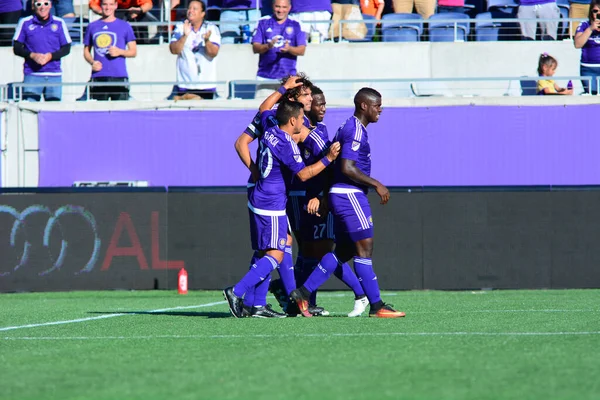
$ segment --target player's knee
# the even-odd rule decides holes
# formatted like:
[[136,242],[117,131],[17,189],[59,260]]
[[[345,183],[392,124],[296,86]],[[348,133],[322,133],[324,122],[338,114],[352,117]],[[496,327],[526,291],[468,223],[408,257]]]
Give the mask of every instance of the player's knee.
[[360,241],[356,243],[357,251],[357,256],[363,258],[370,258],[372,257],[373,249],[373,240],[372,238],[369,238],[361,240]]
[[286,246],[292,246],[293,241],[292,237],[288,232],[287,237]]
[[266,256],[267,255],[275,259],[279,265],[283,261],[284,253],[283,251],[277,250],[270,250],[266,252]]

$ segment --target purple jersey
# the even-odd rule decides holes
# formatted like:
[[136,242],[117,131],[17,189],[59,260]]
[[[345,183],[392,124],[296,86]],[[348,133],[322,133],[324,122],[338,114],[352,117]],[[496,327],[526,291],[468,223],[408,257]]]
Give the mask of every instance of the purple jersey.
[[[581,64],[593,64],[593,66],[600,65],[600,32],[596,31],[593,31],[589,38],[582,48],[581,59]],[[578,26],[576,33],[583,32],[589,27],[589,22],[585,21]]]
[[260,155],[257,163],[261,176],[250,196],[249,206],[254,213],[261,215],[276,215],[272,212],[285,213],[287,198],[287,190],[292,176],[294,176],[305,167],[298,147],[289,135],[278,127],[274,127],[266,132],[259,140]]
[[370,176],[371,170],[371,160],[370,147],[366,128],[356,117],[352,116],[338,129],[334,141],[339,141],[341,148],[339,156],[334,165],[334,174],[333,187],[338,188],[345,188],[354,191],[368,192],[368,187],[355,182],[342,173],[340,159],[346,159],[355,161],[356,167],[365,175]]
[[[226,9],[257,9],[257,0],[222,0],[221,8]],[[258,0],[259,3],[258,8],[261,8],[260,0]]]
[[[311,165],[319,161],[326,155],[331,143],[329,139],[326,125],[322,123],[318,123],[316,127],[309,134],[304,141],[299,144],[299,148],[304,161],[305,165]],[[312,198],[321,193],[324,187],[326,178],[326,171],[305,182],[301,182],[298,178],[294,177],[292,181],[291,191],[305,191],[308,198]]]
[[102,77],[123,78],[128,78],[125,56],[112,57],[107,53],[110,47],[115,46],[123,50],[127,49],[127,43],[131,42],[136,40],[132,27],[128,22],[118,19],[111,22],[107,22],[100,20],[90,23],[85,35],[84,44],[93,47],[94,60],[102,62],[102,69],[97,72],[92,72],[92,78]]
[[291,13],[313,12],[316,11],[327,11],[332,12],[331,0],[292,0],[292,6]]
[[[45,21],[40,21],[35,15],[20,19],[13,40],[23,43],[28,50],[35,53],[52,53],[58,51],[61,47],[71,43],[71,39],[68,33],[68,29],[64,21],[60,18],[51,16]],[[32,60],[25,60],[24,65],[24,75],[51,76],[62,76],[61,64],[61,60],[52,60],[43,66]]]
[[257,76],[269,79],[279,79],[287,75],[295,75],[297,57],[289,54],[280,52],[281,46],[282,48],[287,40],[290,46],[305,46],[307,43],[305,33],[302,31],[299,23],[288,18],[281,24],[270,16],[259,20],[257,28],[252,39],[252,43],[256,43],[265,44],[274,39],[278,39],[273,48],[260,55]]
[[7,13],[21,10],[23,9],[23,5],[21,1],[22,0],[3,0],[1,1],[0,2],[0,13]]

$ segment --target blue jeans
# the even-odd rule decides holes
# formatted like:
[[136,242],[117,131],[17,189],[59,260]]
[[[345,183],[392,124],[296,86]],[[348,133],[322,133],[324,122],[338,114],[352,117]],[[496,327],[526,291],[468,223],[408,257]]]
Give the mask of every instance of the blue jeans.
[[[250,25],[250,31],[254,31],[258,21],[261,17],[260,11],[256,9],[248,9],[246,10],[222,10],[220,16],[220,21],[221,41],[223,44],[241,42],[241,31],[240,27],[247,24]],[[248,21],[254,21],[252,24],[248,23]]]
[[[580,65],[580,76],[584,77],[588,77],[588,76],[593,78],[591,84],[592,82],[591,94],[597,94],[598,92],[597,82],[597,78],[600,77],[600,67],[589,67]],[[582,83],[585,93],[590,93],[589,86],[589,80],[582,80]]]
[[35,84],[40,86],[27,86],[23,87],[23,100],[36,101],[40,101],[43,94],[45,101],[60,101],[62,96],[62,86],[45,86],[49,83],[62,83],[62,76],[45,76],[25,75],[23,83],[28,84]]

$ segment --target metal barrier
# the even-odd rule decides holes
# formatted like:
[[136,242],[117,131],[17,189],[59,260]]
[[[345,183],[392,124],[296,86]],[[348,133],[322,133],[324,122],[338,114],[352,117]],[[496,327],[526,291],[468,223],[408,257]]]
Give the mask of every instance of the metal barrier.
[[[359,88],[367,86],[373,87],[380,91],[384,98],[399,98],[439,96],[446,97],[476,97],[521,96],[537,95],[537,83],[539,76],[503,77],[438,78],[390,79],[354,79],[350,80],[328,79],[317,79],[312,82],[321,88],[329,99],[351,99]],[[132,100],[143,101],[169,100],[166,94],[168,89],[176,85],[190,84],[183,82],[165,81],[165,82],[98,82],[77,82],[49,83],[44,86],[53,87],[60,86],[77,90],[82,94],[77,101],[90,101],[90,87],[98,87],[125,86],[130,87]],[[224,99],[254,99],[257,86],[267,84],[279,84],[276,80],[267,81],[249,80],[234,80],[230,81],[201,82],[199,83],[215,85],[218,97]],[[23,83],[12,83],[10,89],[8,85],[0,86],[0,102],[21,101],[27,87],[39,87],[39,84]],[[559,76],[551,78],[565,88],[568,80],[572,81],[576,95],[582,92],[581,81],[587,81],[589,88],[594,78],[600,86],[600,77]]]

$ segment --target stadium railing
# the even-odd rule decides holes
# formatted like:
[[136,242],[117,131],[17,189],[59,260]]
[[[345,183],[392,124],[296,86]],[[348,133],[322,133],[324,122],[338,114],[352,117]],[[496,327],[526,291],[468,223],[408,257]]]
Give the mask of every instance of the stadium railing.
[[[316,79],[312,81],[324,91],[328,99],[351,99],[359,88],[366,86],[375,87],[386,98],[435,97],[473,97],[526,96],[537,95],[537,84],[538,76],[510,76],[505,77],[422,78],[404,79],[354,79],[350,80]],[[130,87],[131,100],[148,101],[166,100],[173,85],[184,84],[184,82],[164,81],[166,82],[129,82],[125,85]],[[226,99],[253,99],[256,85],[268,83],[275,83],[279,81],[234,80],[230,81],[201,82],[215,84],[219,98]],[[49,84],[45,86],[63,86],[63,92],[70,91],[68,96],[63,95],[64,101],[71,101],[70,97],[78,101],[89,101],[89,88],[115,86],[113,82],[64,82]],[[26,88],[40,85],[19,82],[0,86],[0,102],[21,101]],[[566,87],[568,81],[572,81],[574,87],[575,95],[582,94],[582,79],[590,84],[594,78],[599,85],[600,77],[558,76],[552,78],[562,87]]]

